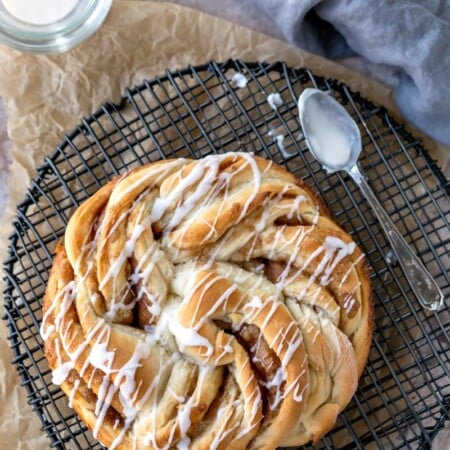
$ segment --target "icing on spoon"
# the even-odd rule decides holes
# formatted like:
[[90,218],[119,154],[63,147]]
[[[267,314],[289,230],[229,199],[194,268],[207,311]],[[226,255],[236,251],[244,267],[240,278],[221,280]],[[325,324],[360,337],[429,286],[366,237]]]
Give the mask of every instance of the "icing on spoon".
[[339,104],[336,100],[321,90],[309,88],[303,91],[298,102],[300,121],[308,147],[316,159],[329,174],[338,171],[346,171],[361,190],[373,210],[385,233],[412,289],[423,307],[432,310],[439,310],[443,304],[443,294],[433,278],[397,229],[371,189],[368,183],[367,178],[357,163],[362,147],[360,130],[355,122],[343,106]]

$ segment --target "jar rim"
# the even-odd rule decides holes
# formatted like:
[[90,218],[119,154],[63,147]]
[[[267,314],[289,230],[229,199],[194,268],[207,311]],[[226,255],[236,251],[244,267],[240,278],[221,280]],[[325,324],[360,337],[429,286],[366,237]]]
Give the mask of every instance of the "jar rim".
[[[0,17],[0,43],[7,45],[18,50],[35,53],[47,53],[67,51],[92,35],[102,24],[110,10],[113,0],[81,0],[75,7],[73,11],[63,18],[53,23],[47,24],[34,24],[23,22],[16,18],[10,14],[2,14]],[[1,7],[5,10],[4,6]]]

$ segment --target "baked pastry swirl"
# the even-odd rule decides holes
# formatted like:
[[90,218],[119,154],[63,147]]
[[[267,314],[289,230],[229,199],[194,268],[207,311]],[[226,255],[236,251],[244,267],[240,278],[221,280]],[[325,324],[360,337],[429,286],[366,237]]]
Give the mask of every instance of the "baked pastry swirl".
[[143,166],[109,182],[77,209],[68,223],[63,244],[58,245],[44,300],[41,332],[54,381],[67,395],[72,406],[102,444],[111,449],[271,449],[316,441],[334,425],[337,416],[352,398],[368,354],[372,329],[371,292],[363,255],[350,237],[329,217],[320,199],[303,183],[274,163],[245,153],[227,153],[195,161],[183,159],[161,161]]

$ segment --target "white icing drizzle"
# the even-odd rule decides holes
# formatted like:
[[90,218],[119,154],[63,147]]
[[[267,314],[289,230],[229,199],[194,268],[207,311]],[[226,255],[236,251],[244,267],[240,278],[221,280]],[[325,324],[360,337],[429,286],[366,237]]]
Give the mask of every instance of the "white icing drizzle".
[[52,372],[52,383],[56,385],[61,385],[67,378],[70,372],[74,367],[73,363],[71,362],[65,362],[60,365],[55,369]]
[[196,184],[194,191],[180,204],[176,208],[167,227],[168,230],[171,230],[177,226],[181,221],[193,208],[198,202],[201,199],[209,193],[213,184],[216,180],[219,168],[220,159],[216,158],[204,165],[197,164],[185,180],[179,184],[179,186],[170,193],[177,193],[177,189],[180,189],[179,193],[179,197],[170,195],[168,197],[169,201],[169,205],[183,194],[186,187],[190,187],[192,184]]
[[[311,285],[320,277],[320,285],[327,286],[332,280],[332,275],[339,262],[354,252],[356,245],[352,242],[348,244],[338,238],[331,236],[327,236],[323,245],[319,246],[315,251],[310,254],[303,264],[289,279],[293,280],[302,274],[311,264],[316,258],[322,255],[322,258],[317,265],[313,273],[309,278],[308,283],[304,290],[300,295],[302,296]],[[292,256],[284,271],[280,281],[277,284],[282,288],[288,280],[287,278],[291,265],[294,261],[301,246],[296,246],[297,253]]]
[[220,160],[216,156],[209,159],[205,159],[198,164],[196,164],[186,177],[179,180],[179,182],[164,198],[160,196],[155,200],[149,219],[153,222],[160,220],[167,210],[175,203],[177,206],[175,215],[176,219],[172,219],[172,226],[177,223],[189,212],[193,202],[189,201],[183,204],[182,201],[185,191],[193,186],[197,186],[195,196],[197,198],[208,191],[217,172]]
[[256,196],[259,192],[261,185],[262,175],[260,171],[256,161],[252,155],[248,154],[241,154],[240,156],[244,157],[250,166],[252,170],[253,176],[254,194],[249,197],[246,202],[238,220],[239,222],[246,216],[248,209],[250,205],[254,200]]
[[277,107],[282,105],[283,103],[281,96],[279,93],[272,93],[267,96],[267,101],[272,109],[277,111]]
[[329,261],[324,270],[324,272],[320,280],[321,285],[326,285],[330,283],[332,274],[337,265],[347,256],[351,255],[354,251],[357,245],[353,242],[347,244],[340,239],[332,236],[327,236],[325,239],[324,246],[326,257],[325,259]]
[[244,88],[247,86],[248,82],[248,80],[244,74],[240,72],[236,72],[232,77],[232,81],[238,89],[239,88]]
[[181,403],[185,403],[186,402],[186,398],[184,396],[180,396],[175,393],[173,389],[169,386],[168,385],[167,390],[177,401],[177,402]]
[[354,269],[364,258],[364,254],[361,253],[351,264],[349,268],[344,275],[341,280],[339,284],[339,288],[340,286],[341,288],[348,278],[350,274]]
[[91,348],[89,356],[89,361],[92,366],[103,371],[106,374],[110,373],[113,363],[115,356],[115,352],[109,351],[107,349],[107,343],[103,342],[104,343],[95,343]]
[[[68,332],[76,325],[66,317],[78,294],[91,292],[84,286],[95,271],[95,253],[107,243],[97,241],[104,225],[100,223],[91,243],[87,237],[81,248],[79,258],[73,265],[76,277],[58,292],[57,297],[43,317],[40,336],[47,341],[55,331],[62,339],[56,338],[57,365],[52,374],[54,384],[63,384],[72,369],[77,368],[82,378],[91,369],[88,387],[92,385],[95,374],[102,374],[95,407],[96,420],[93,432],[97,437],[114,399],[120,401],[123,424],[110,448],[116,448],[139,417],[141,410],[150,400],[156,416],[158,398],[155,394],[162,377],[183,357],[179,354],[197,348],[199,355],[207,360],[207,364],[198,364],[197,392],[201,392],[201,386],[206,383],[212,366],[233,360],[235,350],[229,342],[217,348],[202,333],[205,325],[220,317],[219,311],[224,309],[233,329],[237,330],[245,323],[255,323],[261,309],[265,308],[264,320],[259,324],[260,336],[252,349],[254,362],[258,362],[256,352],[270,323],[276,320],[280,309],[285,307],[284,291],[287,285],[308,270],[314,260],[318,262],[295,301],[301,301],[308,291],[312,304],[319,298],[322,287],[331,284],[337,265],[354,253],[356,245],[330,235],[298,265],[297,261],[305,238],[314,231],[319,215],[315,214],[313,226],[300,227],[287,239],[286,226],[277,226],[270,248],[263,258],[274,259],[277,253],[290,252],[284,268],[275,285],[264,279],[265,262],[255,265],[252,260],[256,246],[278,217],[301,218],[299,210],[303,202],[310,202],[304,194],[290,195],[288,206],[275,212],[277,206],[292,186],[285,186],[273,197],[265,198],[246,240],[237,244],[233,252],[223,259],[230,260],[246,243],[247,260],[252,272],[239,268],[235,264],[213,263],[223,257],[226,246],[233,245],[233,228],[218,240],[216,225],[229,203],[245,189],[239,184],[231,189],[231,182],[244,170],[252,170],[251,191],[242,205],[237,225],[245,219],[269,172],[270,166],[261,171],[253,155],[244,153],[211,156],[197,162],[182,176],[178,171],[175,186],[164,194],[157,195],[145,216],[139,217],[122,249],[111,263],[104,277],[98,282],[100,290],[117,277],[129,260],[134,257],[137,244],[154,222],[164,223],[163,237],[158,241],[152,242],[136,262],[134,271],[128,276],[128,290],[117,294],[105,315],[91,328],[74,352],[70,350],[76,336]],[[181,227],[185,235],[196,220],[210,227],[203,241],[216,240],[207,260],[192,262],[190,281],[177,288],[172,284],[168,302],[151,289],[152,274],[164,257],[170,245],[176,260],[183,255],[182,250],[171,244],[166,239],[171,232]],[[280,358],[280,365],[271,379],[264,383],[265,388],[275,390],[269,408],[275,411],[289,394],[297,402],[303,402],[308,385],[304,383],[306,368],[288,383],[288,368],[303,344],[303,336],[299,323],[292,321],[288,327],[281,328],[269,345]],[[122,364],[116,362],[118,349],[110,347],[111,334],[118,325],[111,323],[118,309],[131,309],[144,297],[149,300],[148,312],[159,319],[145,327],[146,339],[139,339],[130,358]],[[167,390],[178,403],[177,414],[166,446],[159,446],[154,428],[143,440],[156,449],[189,449],[192,443],[188,433],[192,425],[192,412],[201,400],[196,393],[189,396],[179,395],[168,385]],[[241,402],[218,409],[217,418],[218,427],[209,448],[216,449],[230,433],[237,433],[234,439],[240,439],[260,424],[255,418],[262,403],[260,388],[255,388],[249,398],[252,420],[236,432],[239,423],[232,426],[226,425]],[[142,382],[136,380],[136,373],[155,346],[167,349],[168,335],[180,350],[161,358],[159,370],[143,393]],[[183,168],[190,162],[182,160],[163,165],[139,177],[124,190],[110,196],[117,203],[138,187],[142,181],[155,178],[158,185],[176,168]],[[222,278],[235,280],[215,300],[213,305],[204,315],[199,309],[203,298]],[[121,213],[107,237],[112,239],[119,226],[152,190],[151,186],[142,192],[129,208]],[[220,172],[222,160],[232,157],[245,160],[234,173]],[[354,305],[358,284],[344,299],[342,307],[348,315]],[[198,302],[188,324],[181,319],[178,312],[194,301]],[[321,331],[309,323],[306,308],[303,327],[312,337],[313,344]],[[362,255],[354,259],[339,282],[341,288],[361,259]],[[266,99],[273,110],[282,104],[280,93],[272,93]],[[217,212],[211,222],[203,216],[205,209],[219,201]],[[243,74],[236,73],[232,79],[238,88],[246,87],[247,80]],[[194,282],[194,275],[200,270],[215,273],[206,283],[202,277]],[[69,402],[71,407],[81,382],[77,378],[70,393]],[[271,132],[281,152],[285,152],[282,135]],[[228,305],[236,291],[240,292],[243,300],[232,307]],[[80,368],[77,361],[89,346],[89,356]],[[125,299],[135,286],[135,300],[126,304]],[[90,297],[91,304],[100,301],[100,294],[93,292]],[[170,270],[183,270],[183,266],[169,262]],[[88,317],[87,309],[79,319],[83,323]],[[118,418],[114,423],[114,431],[122,423]],[[171,280],[174,274],[161,274]],[[52,315],[55,324],[47,324]],[[66,355],[60,355],[60,344]],[[318,283],[311,295],[310,288]],[[175,442],[177,429],[180,438]],[[136,449],[141,444],[135,439]]]
[[294,214],[298,212],[299,207],[302,202],[306,202],[307,201],[305,196],[302,194],[299,195],[295,197],[290,210],[287,216],[288,219],[292,219],[294,216]]
[[209,340],[200,335],[194,328],[190,327],[185,327],[179,323],[175,318],[169,322],[169,328],[172,333],[175,337],[181,350],[182,350],[186,347],[195,347],[197,346],[206,348],[204,355],[208,357],[212,355],[213,351],[213,347]]
[[[220,444],[229,434],[233,433],[238,424],[233,427],[228,427],[229,420],[233,412],[233,408],[226,408],[222,407],[218,409],[217,417],[217,421],[219,424],[219,428],[217,431],[215,436],[210,445],[210,450],[216,450]],[[236,407],[240,406],[238,401],[237,403],[236,401],[232,403]]]
[[71,408],[73,408],[73,402],[77,391],[80,385],[80,381],[81,380],[77,379],[74,381],[74,385],[71,390],[69,397],[69,401],[68,406]]
[[284,135],[280,134],[274,136],[278,149],[279,149],[283,156],[289,156],[289,154],[290,153],[286,152],[284,145]]
[[115,377],[112,383],[109,376],[113,373],[112,367],[113,359],[108,355],[102,355],[102,358],[106,356],[106,363],[104,364],[105,372],[98,396],[95,412],[97,418],[95,426],[93,431],[94,437],[97,437],[113,399],[114,395],[118,393],[125,417],[125,428],[130,425],[136,417],[138,410],[135,406],[134,396],[136,395],[139,386],[136,386],[135,377],[136,370],[140,367],[139,361],[144,358],[148,357],[150,353],[150,348],[145,342],[139,342],[136,347],[132,357],[118,370],[114,370]]
[[268,135],[272,137],[272,139],[276,144],[281,154],[286,158],[287,158],[293,155],[293,153],[287,151],[284,144],[285,138],[283,134],[275,132],[277,131],[272,129],[268,131]]
[[258,309],[262,308],[263,304],[263,302],[261,298],[257,296],[251,296],[251,297],[250,301],[246,302],[245,306],[244,304],[244,309]]
[[134,250],[137,241],[141,235],[145,228],[141,225],[136,225],[133,230],[133,233],[130,239],[126,243],[122,251],[118,257],[114,261],[110,266],[108,271],[104,278],[100,281],[99,288],[102,289],[109,280],[117,276],[118,272],[124,264],[131,256]]
[[164,165],[156,166],[150,171],[145,172],[142,177],[137,178],[135,182],[129,185],[127,189],[119,192],[116,202],[118,203],[131,192],[136,189],[142,184],[146,184],[149,179],[155,178],[154,185],[160,184],[167,176],[170,173],[176,168],[181,168],[189,161],[183,158],[179,158],[175,160],[167,161]]
[[[71,281],[60,291],[58,292],[57,297],[53,302],[44,315],[42,321],[40,329],[40,335],[45,342],[49,338],[53,331],[61,329],[61,324],[65,317],[69,309],[73,303],[75,299],[75,282]],[[55,318],[55,324],[53,325],[47,326],[47,322],[52,314],[53,314],[56,306],[60,301],[61,296],[62,299],[59,310]]]

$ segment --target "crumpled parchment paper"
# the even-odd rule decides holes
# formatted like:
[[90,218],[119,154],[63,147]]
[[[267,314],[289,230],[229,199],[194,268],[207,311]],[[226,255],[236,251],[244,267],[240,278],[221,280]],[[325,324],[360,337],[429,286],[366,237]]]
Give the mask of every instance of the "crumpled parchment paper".
[[[274,61],[283,60],[295,67],[307,66],[317,74],[340,79],[376,103],[385,105],[396,117],[389,89],[344,67],[296,49],[288,44],[218,18],[186,8],[171,4],[122,0],[115,3],[103,27],[87,41],[67,53],[55,55],[37,55],[25,54],[0,46],[0,94],[3,98],[8,116],[8,131],[12,145],[12,162],[9,180],[9,197],[6,211],[0,224],[0,261],[5,259],[7,248],[7,237],[10,233],[17,203],[22,200],[29,185],[43,159],[79,121],[81,117],[91,114],[105,101],[118,100],[126,87],[139,83],[144,79],[163,73],[166,68],[174,69],[215,59],[221,61],[231,58],[240,58],[247,61],[257,60]],[[41,430],[37,416],[27,404],[25,391],[21,386],[15,367],[11,363],[12,356],[6,338],[6,323],[0,323],[0,449],[41,450],[49,448],[49,441]],[[429,140],[424,143],[434,157],[445,156],[445,150]],[[0,281],[0,294],[3,290],[3,281]]]

